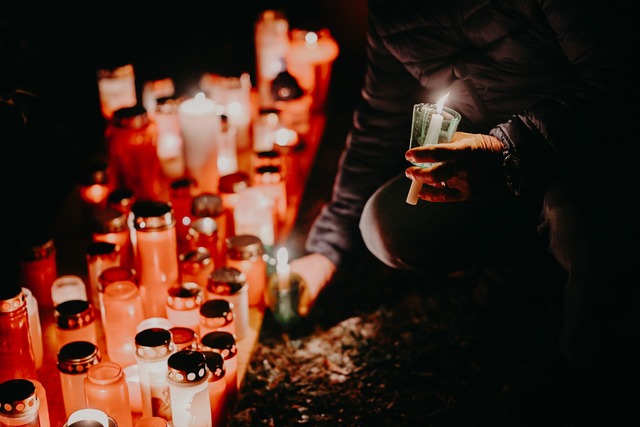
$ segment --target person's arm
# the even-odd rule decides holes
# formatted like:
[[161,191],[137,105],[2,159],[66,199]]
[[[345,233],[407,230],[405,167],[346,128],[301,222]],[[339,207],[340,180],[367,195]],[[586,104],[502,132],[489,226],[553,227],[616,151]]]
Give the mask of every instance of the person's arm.
[[369,197],[385,182],[402,171],[407,164],[403,156],[409,144],[413,103],[424,102],[424,89],[396,58],[389,53],[376,32],[375,23],[369,18],[366,50],[367,54],[367,69],[359,103],[354,114],[352,127],[348,135],[345,148],[339,160],[339,169],[333,185],[331,201],[324,206],[312,225],[305,245],[306,255],[291,262],[291,269],[303,278],[304,283],[299,312],[305,316],[319,293],[340,266],[346,264],[365,248],[358,225],[363,208]]

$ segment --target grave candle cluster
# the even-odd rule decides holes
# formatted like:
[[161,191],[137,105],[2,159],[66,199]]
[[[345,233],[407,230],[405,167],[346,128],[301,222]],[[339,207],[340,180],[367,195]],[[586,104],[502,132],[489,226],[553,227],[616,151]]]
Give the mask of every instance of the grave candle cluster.
[[[221,426],[228,420],[236,401],[240,379],[237,362],[248,359],[248,341],[257,339],[253,317],[275,307],[268,305],[271,279],[284,294],[277,309],[285,324],[293,320],[299,278],[290,271],[288,251],[282,246],[276,256],[275,247],[286,239],[300,197],[309,161],[301,162],[307,148],[320,141],[321,125],[311,125],[314,116],[321,113],[332,64],[338,53],[337,45],[327,30],[316,32],[290,28],[285,15],[265,10],[256,23],[254,37],[258,62],[256,75],[223,76],[209,71],[200,77],[195,91],[179,94],[171,77],[144,82],[141,99],[137,97],[135,68],[132,63],[98,69],[96,82],[104,125],[104,148],[77,182],[77,206],[83,213],[71,219],[86,246],[62,254],[80,253],[78,274],[58,274],[58,265],[74,265],[73,260],[60,259],[52,236],[24,236],[20,276],[24,288],[5,286],[0,294],[0,370],[4,409],[19,401],[30,405],[29,422],[38,415],[40,427],[84,425],[184,425],[186,416],[197,416],[199,425]],[[63,404],[47,409],[45,387]],[[193,408],[190,399],[197,399],[201,406]],[[3,384],[18,379],[26,382]],[[14,415],[0,411],[0,417]]]

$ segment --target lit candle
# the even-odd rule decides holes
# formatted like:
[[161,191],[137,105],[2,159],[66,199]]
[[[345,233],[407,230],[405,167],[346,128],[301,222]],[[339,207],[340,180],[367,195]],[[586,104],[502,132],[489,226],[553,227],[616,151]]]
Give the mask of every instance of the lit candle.
[[[443,120],[442,112],[446,98],[448,97],[449,93],[447,93],[436,103],[436,111],[431,114],[430,121],[427,122],[426,117],[422,118],[421,136],[424,137],[423,141],[420,145],[422,146],[432,144],[437,144],[442,126]],[[413,205],[417,203],[419,193],[423,184],[419,181],[413,180],[407,197],[406,202]],[[425,108],[424,113],[425,117],[428,114],[429,110]],[[426,136],[424,135],[425,129],[427,132]],[[413,120],[415,121],[415,116]]]
[[217,142],[221,128],[221,118],[217,111],[217,103],[211,99],[206,98],[204,93],[200,92],[194,98],[183,101],[178,108],[178,113],[184,144],[186,168],[189,173],[194,176],[201,190],[207,192],[217,192],[219,176],[217,161]]
[[287,66],[289,71],[298,81],[304,90],[313,97],[313,109],[318,112],[324,108],[332,66],[339,53],[338,45],[327,29],[323,29],[318,32],[296,29],[292,30],[292,40],[287,56]]
[[276,267],[276,271],[278,280],[278,290],[286,290],[290,288],[290,277],[291,275],[290,266],[288,263],[288,253],[286,247],[282,247],[278,249],[276,257],[277,261]]

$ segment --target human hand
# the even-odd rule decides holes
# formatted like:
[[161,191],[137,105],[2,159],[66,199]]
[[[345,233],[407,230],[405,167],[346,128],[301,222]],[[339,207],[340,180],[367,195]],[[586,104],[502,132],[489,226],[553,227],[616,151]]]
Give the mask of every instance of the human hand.
[[420,163],[438,163],[432,166],[424,168],[414,166],[408,167],[405,173],[408,178],[424,183],[419,195],[421,199],[434,202],[457,201],[469,200],[496,194],[507,189],[502,168],[503,156],[503,145],[498,139],[490,135],[456,132],[449,143],[432,144],[410,149],[406,152],[405,157],[408,161]]
[[306,316],[323,287],[329,282],[335,272],[336,268],[332,261],[323,255],[316,253],[312,253],[290,261],[290,266],[291,272],[295,273],[301,278],[298,309],[298,313],[302,316]]

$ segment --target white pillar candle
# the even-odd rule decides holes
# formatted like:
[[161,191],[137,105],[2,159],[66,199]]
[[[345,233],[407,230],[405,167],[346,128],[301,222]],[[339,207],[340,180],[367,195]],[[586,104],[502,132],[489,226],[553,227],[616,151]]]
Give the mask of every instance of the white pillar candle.
[[211,192],[216,192],[219,179],[217,160],[217,142],[221,128],[221,119],[217,111],[217,106],[216,102],[205,97],[204,93],[200,92],[193,98],[183,101],[178,108],[178,113],[184,144],[185,158],[187,171],[194,177],[202,191]]

